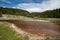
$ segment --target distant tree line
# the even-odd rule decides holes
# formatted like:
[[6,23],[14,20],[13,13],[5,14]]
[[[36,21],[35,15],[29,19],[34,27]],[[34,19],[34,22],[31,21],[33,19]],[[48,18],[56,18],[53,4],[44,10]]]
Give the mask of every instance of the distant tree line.
[[19,9],[7,8],[0,7],[0,16],[2,16],[2,14],[7,14],[14,15],[18,15],[30,17],[36,18],[34,17],[39,18],[60,18],[60,8],[52,10],[48,10],[43,12],[35,12],[29,13],[28,11]]
[[29,12],[28,11],[19,9],[7,8],[0,7],[0,15],[2,14],[6,14],[10,15],[8,14],[13,15],[19,15],[26,16]]
[[32,18],[33,17],[36,17],[41,18],[39,17],[46,18],[60,18],[60,7],[59,9],[49,10],[48,10],[44,12],[39,13],[41,12],[35,12],[31,13]]

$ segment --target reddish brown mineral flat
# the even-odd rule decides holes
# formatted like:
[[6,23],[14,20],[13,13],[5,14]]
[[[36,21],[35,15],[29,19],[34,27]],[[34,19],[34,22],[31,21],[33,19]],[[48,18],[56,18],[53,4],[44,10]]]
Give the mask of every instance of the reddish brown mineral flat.
[[54,36],[60,34],[60,26],[57,25],[53,23],[49,22],[36,21],[14,21],[10,23],[16,24],[15,25],[23,30],[32,34],[38,35],[47,34],[45,35],[50,35]]

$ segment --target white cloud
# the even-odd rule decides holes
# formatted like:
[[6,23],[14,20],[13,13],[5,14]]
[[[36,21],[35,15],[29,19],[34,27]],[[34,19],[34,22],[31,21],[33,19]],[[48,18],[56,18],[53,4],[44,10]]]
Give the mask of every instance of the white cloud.
[[30,12],[42,12],[48,10],[57,9],[55,8],[60,8],[60,0],[46,0],[48,1],[44,1],[41,3],[25,3],[19,4],[14,8],[20,8],[21,9],[28,10]]
[[7,3],[12,3],[10,1],[6,0],[0,0],[1,1]]

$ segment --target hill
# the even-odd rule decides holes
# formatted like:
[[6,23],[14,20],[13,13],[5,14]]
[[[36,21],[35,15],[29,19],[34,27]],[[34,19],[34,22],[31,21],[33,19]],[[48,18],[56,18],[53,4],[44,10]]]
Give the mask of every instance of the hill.
[[60,7],[59,9],[49,10],[42,12],[32,12],[31,15],[32,17],[43,18],[60,18]]
[[19,9],[7,8],[0,7],[0,17],[2,14],[6,14],[15,15],[20,15],[24,16],[28,14],[29,12],[25,10]]
[[25,10],[19,9],[7,8],[0,7],[0,16],[2,16],[2,14],[7,14],[14,15],[18,15],[30,17],[35,18],[60,18],[60,8],[52,10],[48,10],[43,12],[35,12],[29,13],[29,12]]

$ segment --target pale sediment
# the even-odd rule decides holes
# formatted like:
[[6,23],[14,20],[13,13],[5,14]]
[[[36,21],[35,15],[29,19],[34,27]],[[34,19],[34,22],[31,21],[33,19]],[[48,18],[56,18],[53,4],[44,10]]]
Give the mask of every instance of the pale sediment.
[[43,36],[34,35],[26,32],[21,29],[17,27],[13,24],[12,23],[10,27],[19,34],[23,36],[27,35],[29,38],[29,40],[39,40],[37,39],[41,40],[39,39],[45,39],[45,37]]

